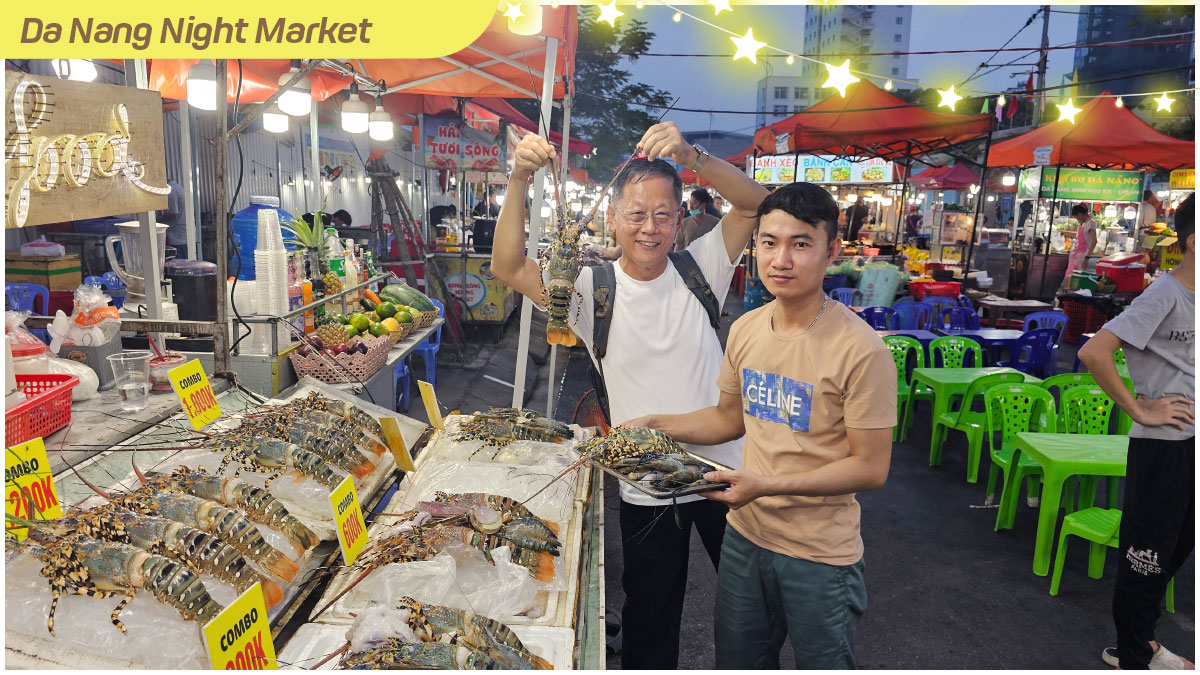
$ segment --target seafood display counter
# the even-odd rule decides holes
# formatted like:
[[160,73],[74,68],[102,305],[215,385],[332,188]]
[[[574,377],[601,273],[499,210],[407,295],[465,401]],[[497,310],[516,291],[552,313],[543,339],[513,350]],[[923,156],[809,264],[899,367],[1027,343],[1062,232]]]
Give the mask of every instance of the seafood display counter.
[[338,571],[310,616],[278,658],[290,667],[319,669],[360,666],[426,668],[602,668],[604,664],[602,561],[599,478],[578,456],[577,446],[591,436],[594,430],[564,425],[528,411],[496,408],[483,413],[449,416],[415,460],[416,471],[404,478],[369,529],[369,550],[351,567]]
[[[199,627],[255,582],[262,583],[279,667],[324,668],[384,665],[430,668],[604,668],[602,509],[600,474],[578,459],[577,448],[593,431],[508,409],[447,417],[442,431],[366,402],[308,377],[273,400],[257,401],[234,389],[218,396],[224,416],[198,434],[182,416],[167,417],[54,474],[66,518],[47,521],[22,542],[6,547],[6,665],[27,668],[207,668],[210,662]],[[369,523],[367,547],[350,568],[343,565],[328,494],[350,475]],[[405,446],[413,453],[416,472],[398,471],[395,460],[408,461],[398,443],[388,444],[380,423],[394,418]]]
[[279,638],[299,602],[325,584],[325,571],[340,555],[329,498],[330,490],[350,474],[365,509],[373,506],[394,482],[397,467],[380,428],[380,419],[393,417],[405,443],[416,444],[424,424],[363,402],[317,381],[306,378],[280,397],[260,403],[234,390],[217,397],[225,415],[198,434],[182,416],[171,417],[104,450],[53,477],[66,518],[47,521],[18,545],[6,545],[6,665],[30,668],[207,668],[208,656],[198,627],[257,581],[262,585],[274,634]]

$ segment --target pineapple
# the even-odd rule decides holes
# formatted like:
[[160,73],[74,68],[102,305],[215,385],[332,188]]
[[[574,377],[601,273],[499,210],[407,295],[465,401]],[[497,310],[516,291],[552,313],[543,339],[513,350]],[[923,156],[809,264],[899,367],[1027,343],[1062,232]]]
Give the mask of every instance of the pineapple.
[[331,295],[339,293],[343,290],[341,279],[333,270],[325,272],[322,278],[324,282],[326,295]]
[[343,324],[333,319],[329,319],[318,328],[317,333],[324,345],[328,348],[338,344],[344,344],[348,342],[349,336]]

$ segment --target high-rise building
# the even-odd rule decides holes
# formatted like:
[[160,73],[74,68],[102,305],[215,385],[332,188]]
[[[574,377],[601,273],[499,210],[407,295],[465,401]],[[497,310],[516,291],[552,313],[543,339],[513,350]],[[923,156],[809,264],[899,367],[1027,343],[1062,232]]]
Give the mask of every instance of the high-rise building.
[[[1165,5],[1081,5],[1072,9],[1078,9],[1077,43],[1088,45],[1162,37],[1162,41],[1181,40],[1181,44],[1168,44],[1127,47],[1112,47],[1078,48],[1074,50],[1074,66],[1080,83],[1104,80],[1093,84],[1079,84],[1079,95],[1098,94],[1106,90],[1116,94],[1124,94],[1190,87],[1194,82],[1194,48],[1195,8],[1190,5]],[[1191,66],[1185,70],[1163,73],[1154,71],[1183,66]]]
[[[838,66],[846,59],[850,60],[851,70],[899,79],[907,79],[908,55],[890,52],[908,52],[912,9],[911,5],[807,5],[805,12],[803,53]],[[775,60],[770,74],[759,81],[757,97],[758,126],[770,124],[802,110],[837,91],[821,87],[828,77],[827,69],[821,64],[799,59],[791,66],[781,65],[781,61]],[[883,80],[871,79],[877,85],[883,85]]]

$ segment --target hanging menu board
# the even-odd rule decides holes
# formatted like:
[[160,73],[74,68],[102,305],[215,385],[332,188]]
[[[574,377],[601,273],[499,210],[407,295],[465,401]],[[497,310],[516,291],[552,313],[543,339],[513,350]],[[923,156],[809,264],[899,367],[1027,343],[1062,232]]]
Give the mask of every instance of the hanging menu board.
[[754,161],[754,180],[764,184],[784,184],[794,182],[808,182],[822,184],[872,184],[893,182],[894,174],[893,163],[879,159],[872,159],[854,162],[846,159],[823,155],[793,154],[758,156]]

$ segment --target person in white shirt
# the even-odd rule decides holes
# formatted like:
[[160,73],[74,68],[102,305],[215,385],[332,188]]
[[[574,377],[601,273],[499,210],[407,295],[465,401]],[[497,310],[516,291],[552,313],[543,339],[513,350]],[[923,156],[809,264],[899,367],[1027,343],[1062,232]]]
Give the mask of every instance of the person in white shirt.
[[[622,253],[614,266],[615,285],[606,351],[598,362],[593,341],[594,300],[593,268],[582,268],[575,285],[579,297],[573,300],[569,318],[603,376],[613,425],[649,414],[678,414],[716,405],[719,395],[716,385],[722,363],[722,348],[705,308],[667,257],[681,225],[682,181],[665,157],[698,173],[731,202],[732,208],[712,230],[686,247],[718,302],[725,300],[738,261],[754,228],[758,206],[768,192],[735,167],[687,143],[672,121],[649,128],[637,146],[643,156],[633,159],[622,169],[613,186],[607,218]],[[691,531],[694,524],[715,567],[719,559],[727,506],[694,495],[659,501],[622,484],[620,518],[623,541],[623,638],[621,656],[623,669],[675,669],[678,664],[679,640]],[[492,273],[525,296],[541,303],[545,279],[537,262],[525,256],[524,207],[519,200],[506,200],[499,216],[492,256]],[[552,145],[532,133],[517,143],[508,194],[523,194],[532,175],[557,155]],[[735,441],[715,446],[683,446],[688,450],[733,469],[740,466],[741,442]]]
[[1141,212],[1138,224],[1138,231],[1133,233],[1140,238],[1140,234],[1148,230],[1154,223],[1158,221],[1158,212],[1152,201],[1154,198],[1153,192],[1145,189],[1141,206]]

